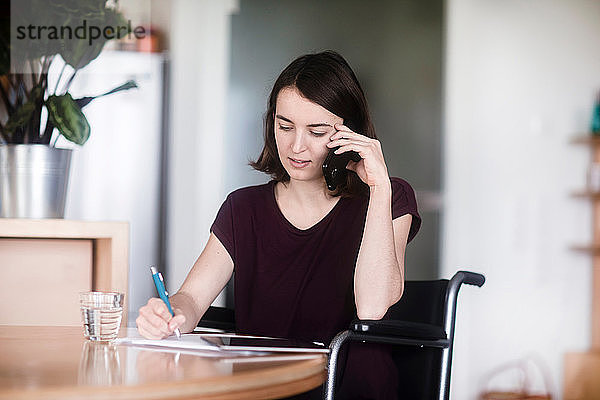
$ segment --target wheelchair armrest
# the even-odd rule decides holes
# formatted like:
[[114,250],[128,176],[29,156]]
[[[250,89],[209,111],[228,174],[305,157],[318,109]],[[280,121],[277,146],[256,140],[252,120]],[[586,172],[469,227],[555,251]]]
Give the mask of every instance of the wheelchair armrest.
[[468,271],[458,271],[455,276],[461,276],[462,280],[462,283],[466,284],[473,285],[480,287],[485,283],[485,276],[481,274]]
[[408,321],[394,320],[355,320],[351,323],[350,330],[357,333],[390,336],[406,338],[426,340],[431,340],[448,339],[443,327],[435,325]]
[[235,330],[235,311],[231,309],[222,307],[214,306],[210,306],[200,320],[198,324],[199,327],[203,327],[217,329],[221,329],[227,331],[231,331]]

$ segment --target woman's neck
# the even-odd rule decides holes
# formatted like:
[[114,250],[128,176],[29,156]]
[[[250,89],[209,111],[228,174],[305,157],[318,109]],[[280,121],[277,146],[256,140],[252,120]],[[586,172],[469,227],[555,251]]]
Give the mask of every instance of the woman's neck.
[[280,182],[277,184],[278,188],[278,197],[285,197],[288,202],[292,201],[293,202],[300,205],[312,207],[320,207],[325,206],[336,200],[338,200],[328,192],[324,179],[321,181],[305,181],[291,180],[287,182]]

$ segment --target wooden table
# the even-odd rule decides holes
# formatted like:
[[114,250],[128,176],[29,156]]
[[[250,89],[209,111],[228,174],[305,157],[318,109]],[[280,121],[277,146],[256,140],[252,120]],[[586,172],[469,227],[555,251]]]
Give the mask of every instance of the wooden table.
[[[262,399],[284,397],[310,390],[322,384],[325,379],[326,356],[318,353],[306,354],[303,359],[280,361],[256,361],[246,362],[202,357],[197,355],[126,346],[117,346],[85,341],[80,327],[46,327],[0,326],[0,399],[62,399],[112,399]],[[121,336],[127,332],[122,329]]]

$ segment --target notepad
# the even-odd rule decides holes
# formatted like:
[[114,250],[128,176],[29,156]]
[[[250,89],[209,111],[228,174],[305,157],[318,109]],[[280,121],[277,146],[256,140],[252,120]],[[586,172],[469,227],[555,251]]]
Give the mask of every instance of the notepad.
[[114,343],[118,345],[129,345],[147,347],[169,348],[185,350],[194,350],[214,352],[220,351],[219,346],[199,336],[191,334],[183,335],[179,339],[174,336],[158,340],[144,338],[140,336],[131,336],[115,339]]
[[240,335],[228,333],[189,333],[182,335],[180,340],[173,336],[159,340],[146,339],[140,336],[132,336],[116,339],[115,344],[158,348],[199,352],[209,356],[218,357],[240,355],[253,355],[275,353],[328,353],[328,349],[323,344],[312,342],[308,343],[287,339],[260,336]]

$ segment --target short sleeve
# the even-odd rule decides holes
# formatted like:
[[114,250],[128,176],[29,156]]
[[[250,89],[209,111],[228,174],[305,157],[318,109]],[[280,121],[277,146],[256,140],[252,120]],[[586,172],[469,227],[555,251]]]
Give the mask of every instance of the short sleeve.
[[220,241],[226,249],[235,264],[235,253],[234,226],[233,203],[232,195],[230,194],[221,206],[213,223],[210,230]]
[[412,214],[412,221],[407,242],[410,242],[415,237],[419,230],[421,223],[421,218],[418,212],[416,199],[414,191],[408,182],[399,178],[394,177],[390,178],[392,186],[392,220],[407,214]]

